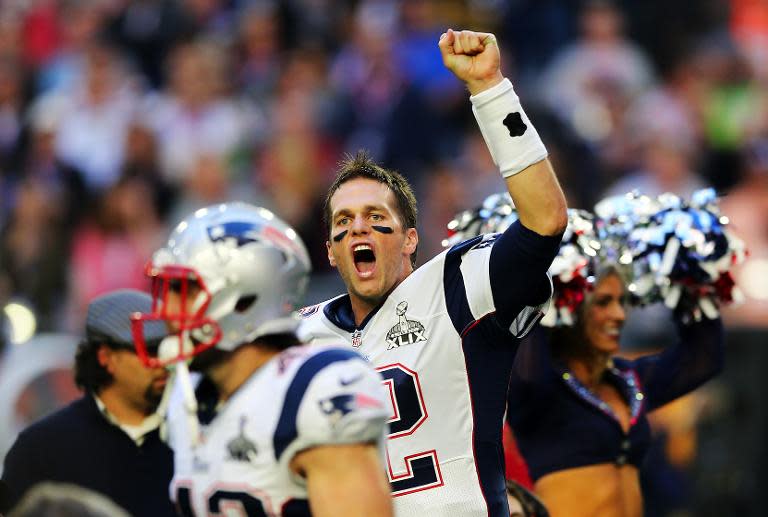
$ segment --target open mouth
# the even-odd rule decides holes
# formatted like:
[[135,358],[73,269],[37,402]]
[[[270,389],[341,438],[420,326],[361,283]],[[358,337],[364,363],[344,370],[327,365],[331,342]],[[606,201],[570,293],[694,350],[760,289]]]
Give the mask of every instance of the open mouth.
[[371,276],[375,270],[376,262],[375,254],[370,246],[366,244],[360,244],[353,247],[353,258],[356,270],[361,277],[366,278]]

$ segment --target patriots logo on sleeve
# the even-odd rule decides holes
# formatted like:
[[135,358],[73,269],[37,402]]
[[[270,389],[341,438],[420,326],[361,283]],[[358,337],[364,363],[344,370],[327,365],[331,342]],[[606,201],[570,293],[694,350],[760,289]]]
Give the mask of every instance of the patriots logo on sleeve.
[[482,240],[478,243],[473,246],[470,250],[477,250],[486,248],[492,246],[495,242],[501,235],[500,233],[495,233],[493,234],[487,234],[483,235]]
[[212,242],[232,243],[238,247],[240,247],[250,243],[259,241],[258,233],[261,229],[259,225],[245,222],[226,222],[207,228],[208,235]]
[[361,393],[354,394],[342,394],[319,401],[320,408],[329,418],[334,425],[348,414],[358,410],[369,408],[378,409],[383,406],[378,400]]
[[301,318],[307,318],[312,315],[316,313],[319,309],[320,305],[316,303],[316,305],[309,306],[301,308],[298,312]]

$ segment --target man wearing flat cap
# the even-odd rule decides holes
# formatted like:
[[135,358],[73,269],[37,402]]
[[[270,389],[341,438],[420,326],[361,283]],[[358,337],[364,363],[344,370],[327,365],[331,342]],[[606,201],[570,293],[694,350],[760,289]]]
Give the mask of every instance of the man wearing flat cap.
[[[75,359],[75,383],[85,392],[83,397],[22,431],[5,458],[3,481],[7,486],[8,496],[0,511],[7,511],[15,505],[28,489],[42,481],[66,482],[85,487],[105,495],[134,516],[176,515],[168,496],[168,486],[172,477],[173,463],[172,452],[159,437],[160,418],[155,412],[164,391],[167,373],[163,368],[151,369],[145,368],[136,355],[131,332],[130,315],[136,312],[145,313],[151,311],[151,296],[136,290],[118,290],[95,298],[88,307],[85,337],[78,347]],[[156,347],[165,335],[165,326],[160,322],[145,327],[145,334]]]

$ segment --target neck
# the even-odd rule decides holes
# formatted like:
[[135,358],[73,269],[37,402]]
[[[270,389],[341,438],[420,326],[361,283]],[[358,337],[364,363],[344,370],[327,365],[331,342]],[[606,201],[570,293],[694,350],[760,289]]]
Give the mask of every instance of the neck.
[[594,388],[599,384],[610,361],[610,355],[603,353],[594,353],[587,357],[573,358],[567,361],[568,367],[571,371],[581,383],[589,388]]
[[250,378],[252,374],[272,358],[280,352],[252,345],[243,345],[234,350],[226,360],[210,369],[207,374],[216,386],[222,401],[228,400],[237,389]]
[[112,385],[101,389],[97,395],[111,415],[122,425],[140,425],[153,411],[148,407],[139,407],[129,402],[118,392],[116,388]]
[[386,295],[378,299],[360,298],[350,293],[350,302],[356,326],[359,326],[365,319],[386,297]]

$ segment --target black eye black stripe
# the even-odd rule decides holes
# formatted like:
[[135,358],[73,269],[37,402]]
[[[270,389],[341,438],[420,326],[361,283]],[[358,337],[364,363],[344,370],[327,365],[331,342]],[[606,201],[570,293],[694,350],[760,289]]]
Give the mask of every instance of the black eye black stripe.
[[[393,233],[393,229],[390,227],[376,225],[372,225],[372,228],[377,231],[384,234],[389,234]],[[333,237],[333,242],[339,242],[345,237],[349,230],[343,230]]]

